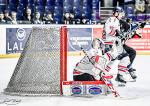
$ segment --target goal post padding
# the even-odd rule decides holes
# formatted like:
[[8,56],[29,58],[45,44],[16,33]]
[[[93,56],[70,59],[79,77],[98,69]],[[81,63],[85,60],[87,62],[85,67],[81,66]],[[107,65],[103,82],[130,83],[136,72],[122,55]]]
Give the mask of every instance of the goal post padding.
[[90,96],[94,95],[92,96],[99,95],[107,95],[109,92],[108,88],[104,82],[102,81],[63,81],[63,95],[66,96]]
[[23,51],[20,57],[16,66],[13,74],[7,87],[4,91],[4,93],[10,94],[27,95],[61,95],[62,93],[62,81],[66,81],[67,75],[66,76],[67,64],[67,36],[66,27],[57,27],[47,26],[44,26],[40,27],[33,27],[29,37],[27,41]]

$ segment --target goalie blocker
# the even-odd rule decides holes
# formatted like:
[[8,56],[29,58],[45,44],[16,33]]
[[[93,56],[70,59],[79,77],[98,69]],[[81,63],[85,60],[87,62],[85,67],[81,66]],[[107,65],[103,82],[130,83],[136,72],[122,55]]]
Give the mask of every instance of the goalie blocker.
[[104,82],[102,81],[64,81],[62,85],[63,91],[63,95],[66,96],[88,96],[101,95],[105,95],[109,94],[109,92],[108,88]]

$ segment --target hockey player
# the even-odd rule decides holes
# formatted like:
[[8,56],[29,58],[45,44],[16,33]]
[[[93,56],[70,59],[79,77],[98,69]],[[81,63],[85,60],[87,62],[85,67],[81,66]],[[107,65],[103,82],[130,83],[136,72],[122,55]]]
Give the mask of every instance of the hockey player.
[[[134,60],[136,56],[136,52],[133,48],[128,46],[129,45],[126,45],[124,41],[126,38],[127,37],[122,37],[125,39],[122,39],[122,42],[124,42],[123,47],[128,54],[130,59],[130,64],[126,67],[128,67],[128,71],[133,79],[136,79],[137,77],[135,73],[136,69],[132,68],[132,65]],[[138,27],[139,25],[140,28],[144,28],[144,27],[146,24],[146,22],[142,22],[137,24],[137,22],[135,25],[131,25],[134,23],[131,23],[130,19],[128,19],[125,21],[121,19],[120,22],[121,29],[121,33],[125,33],[130,31],[134,28],[131,27],[135,26],[133,27]],[[137,38],[141,38],[141,37],[140,33],[138,33],[135,31],[130,34],[130,38],[128,39]],[[119,34],[116,36],[121,36]]]
[[[128,71],[133,79],[136,79],[137,77],[134,72],[135,71],[137,70],[133,68],[132,69],[132,64],[136,56],[136,52],[133,48],[128,46],[129,45],[123,44],[123,48],[125,49],[128,54],[130,59],[130,64],[126,67],[128,67]],[[124,32],[126,32],[131,29],[131,25],[129,24],[130,22],[128,20],[130,19],[127,19],[127,21],[122,20],[120,20],[121,30],[122,34]],[[137,34],[140,38],[141,36],[139,34],[135,33],[133,34]],[[118,36],[120,36],[119,34]]]
[[[118,50],[118,54],[119,54],[117,58],[117,59],[121,61],[120,62],[118,66],[118,74],[116,78],[117,81],[125,84],[126,82],[123,77],[123,73],[121,72],[126,72],[128,71],[133,79],[137,79],[135,78],[137,77],[134,72],[136,70],[132,68],[132,64],[136,55],[136,51],[132,48],[128,46],[124,43],[124,39],[121,39],[121,37],[126,37],[126,32],[129,31],[130,27],[130,25],[128,23],[121,19],[123,17],[124,13],[122,8],[118,7],[116,8],[115,8],[114,12],[113,17],[111,17],[106,21],[104,29],[105,33],[104,37],[106,41],[108,41],[112,40],[114,43],[114,41],[118,44],[117,48]],[[139,24],[140,28],[143,28],[145,26],[145,22]],[[141,37],[138,33],[132,33],[134,34],[130,37],[133,38],[136,34],[136,36]],[[112,62],[114,61],[110,62],[109,67],[114,63]],[[115,28],[116,26],[115,30],[113,25],[116,25]],[[106,69],[109,71],[111,68]],[[113,32],[115,33],[112,33]]]
[[116,79],[116,81],[121,82],[124,86],[126,83],[126,82],[123,76],[128,70],[127,66],[128,66],[130,62],[129,59],[128,53],[124,50],[123,45],[121,39],[118,38],[117,35],[121,34],[120,27],[120,21],[124,16],[125,15],[123,9],[119,7],[118,7],[114,9],[113,16],[107,19],[107,20],[104,26],[104,33],[103,40],[104,38],[105,42],[109,42],[110,45],[110,43],[114,44],[114,42],[117,46],[117,50],[118,56],[111,61],[108,65],[106,69],[109,72],[110,71],[112,66],[114,62],[113,60],[117,60],[116,59],[120,60],[119,64],[118,65],[118,73]]
[[85,55],[81,61],[77,63],[74,69],[73,74],[73,80],[76,81],[93,81],[100,80],[100,78],[101,74],[100,76],[101,71],[105,71],[106,73],[105,69],[107,65],[111,60],[112,57],[116,57],[113,55],[117,54],[114,52],[116,52],[115,47],[110,51],[106,53],[104,53],[105,45],[104,47],[104,42],[102,40],[98,39],[94,39],[92,45],[92,47],[87,53],[88,56]]

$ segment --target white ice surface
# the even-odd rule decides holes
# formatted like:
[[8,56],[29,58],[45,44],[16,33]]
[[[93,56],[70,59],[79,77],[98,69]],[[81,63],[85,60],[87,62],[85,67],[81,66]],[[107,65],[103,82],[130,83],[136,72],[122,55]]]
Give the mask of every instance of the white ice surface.
[[[150,61],[150,56],[137,56],[135,61],[134,64],[134,68],[138,69],[137,70],[137,75],[138,77],[136,82],[129,82],[126,87],[117,88],[121,96],[125,97],[129,97],[132,99],[117,99],[112,96],[113,95],[103,96],[97,96],[88,98],[84,97],[58,97],[54,96],[50,97],[24,97],[10,96],[2,94],[0,94],[0,101],[6,98],[12,99],[13,98],[17,99],[21,99],[21,102],[17,105],[20,106],[134,106],[150,106]],[[0,59],[0,92],[3,92],[3,88],[4,90],[6,88],[12,74],[14,70],[15,66],[17,62],[17,59]],[[69,57],[68,60],[68,69],[71,70],[80,57]],[[6,106],[6,104],[2,103],[4,104],[0,104],[0,106],[2,105]],[[71,75],[71,71],[70,71],[67,73]],[[71,77],[68,77],[69,80],[71,80]]]

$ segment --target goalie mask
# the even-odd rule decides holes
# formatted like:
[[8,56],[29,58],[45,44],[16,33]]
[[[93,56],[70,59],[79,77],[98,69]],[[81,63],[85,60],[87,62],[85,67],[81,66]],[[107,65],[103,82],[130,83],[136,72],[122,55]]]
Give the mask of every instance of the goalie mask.
[[104,41],[100,39],[96,38],[94,40],[93,38],[92,44],[92,48],[96,49],[100,49],[104,50],[105,46]]

